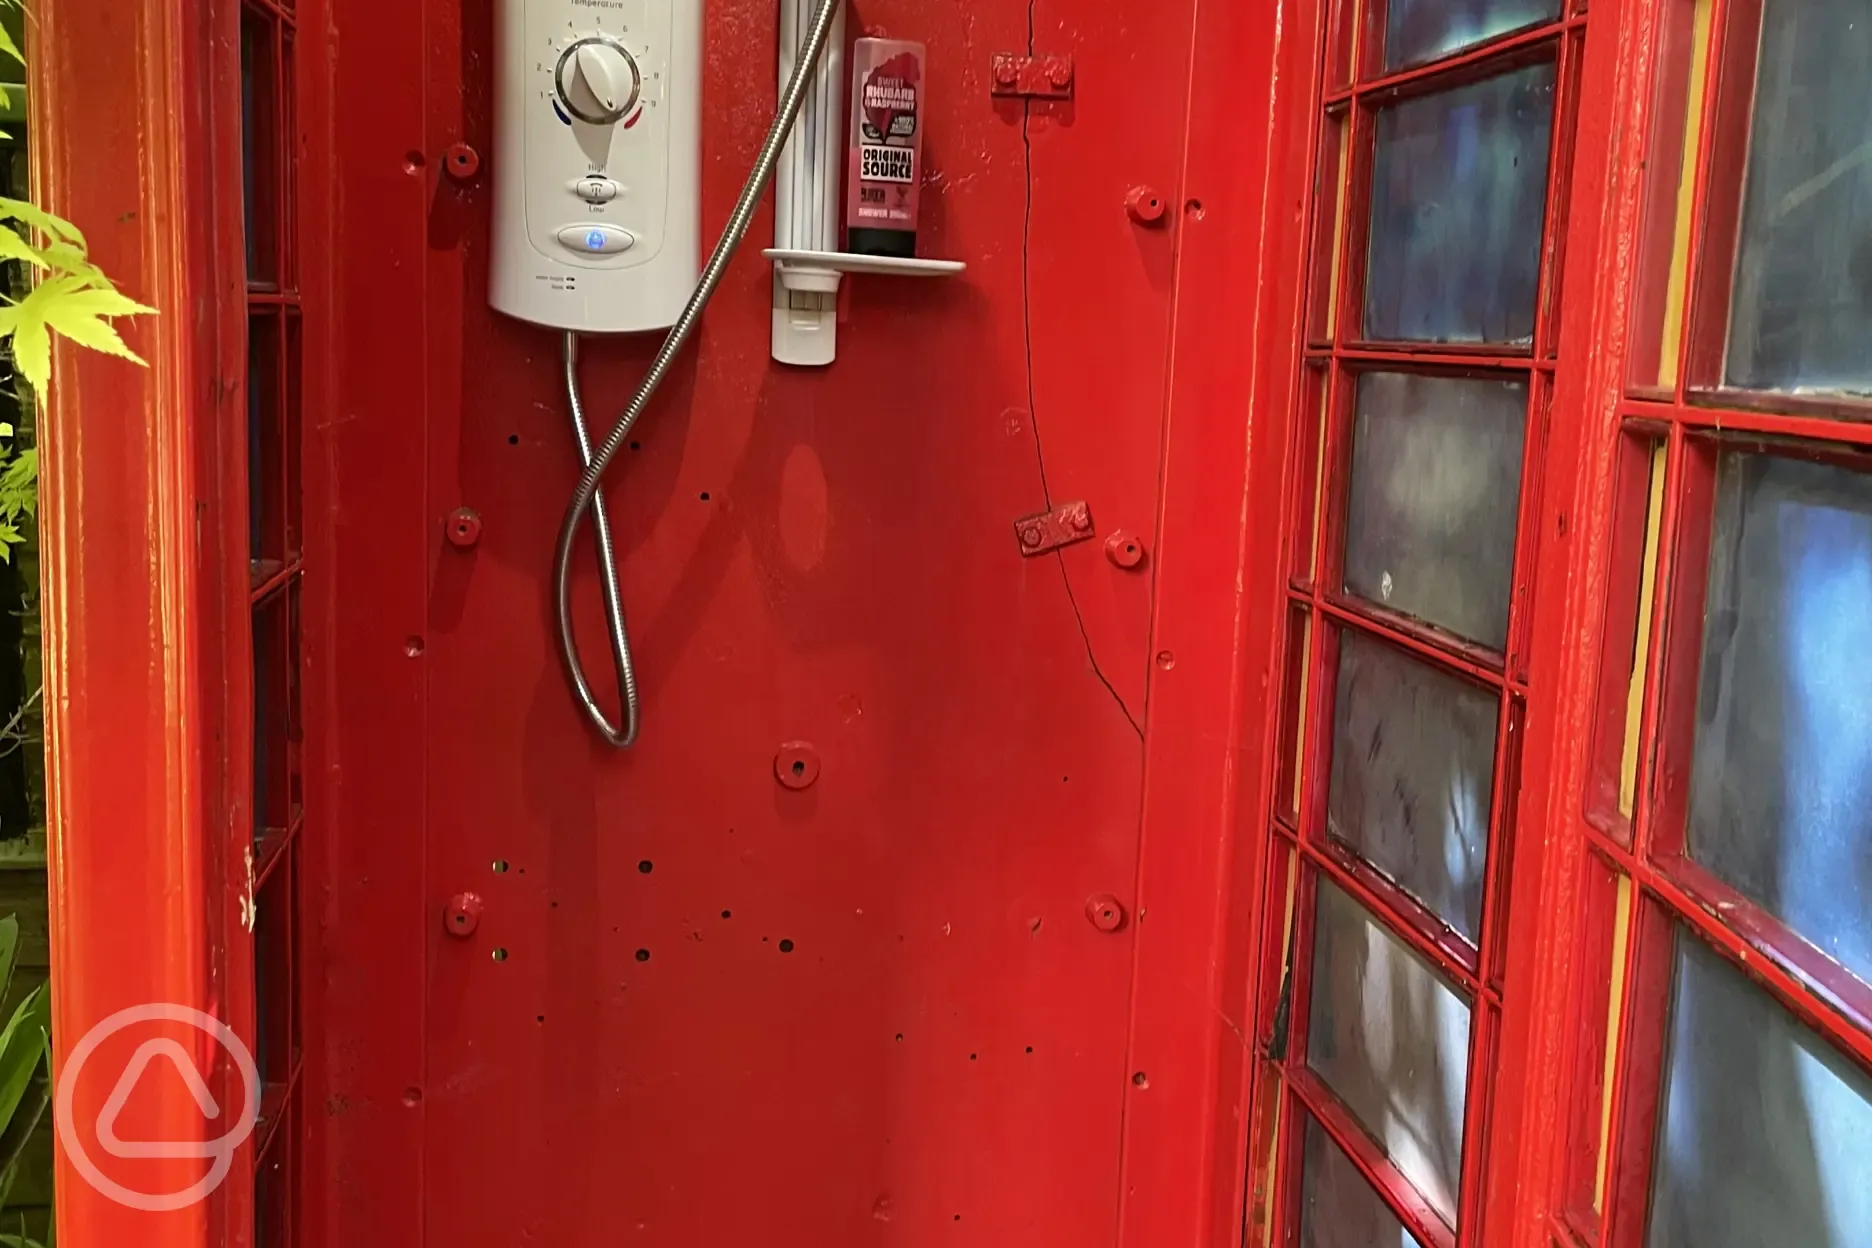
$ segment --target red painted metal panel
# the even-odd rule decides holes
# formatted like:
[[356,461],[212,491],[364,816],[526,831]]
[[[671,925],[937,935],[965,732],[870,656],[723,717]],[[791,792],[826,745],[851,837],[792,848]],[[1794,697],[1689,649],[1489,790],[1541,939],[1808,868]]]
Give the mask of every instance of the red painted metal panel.
[[[311,1193],[304,1226],[310,1244],[422,1245],[422,1110],[428,935],[440,922],[440,901],[425,889],[423,834],[425,568],[431,546],[443,537],[439,519],[426,515],[423,489],[426,223],[433,196],[448,193],[439,145],[425,148],[422,127],[424,14],[419,4],[352,6],[309,0],[300,31],[320,53],[304,56],[301,86],[308,154],[301,200],[306,351],[305,596],[308,852],[322,890],[306,900],[321,929],[313,981],[306,985],[308,1105],[318,1107],[309,1136]],[[366,88],[360,57],[376,67]]]
[[[488,187],[439,176],[442,153],[465,140],[492,163],[487,5],[332,3],[330,266],[330,352],[306,488],[328,506],[308,519],[308,698],[329,856],[320,993],[324,1244],[592,1243],[1114,1242],[1124,1097],[1148,1098],[1128,1057],[1137,921],[1107,931],[1089,897],[1108,894],[1136,915],[1147,674],[1167,672],[1150,641],[1175,230],[1143,229],[1124,209],[1133,185],[1176,186],[1183,148],[1191,5],[1161,5],[1149,19],[1003,0],[964,11],[913,0],[866,4],[860,23],[930,44],[930,195],[923,249],[969,260],[965,279],[914,285],[853,278],[833,369],[798,373],[770,364],[764,215],[610,488],[646,699],[644,743],[628,757],[602,751],[576,719],[548,640],[543,581],[575,462],[551,334],[495,318],[484,302]],[[711,5],[704,150],[704,235],[719,228],[772,108],[773,12],[764,0]],[[1075,96],[1066,101],[995,98],[992,53],[1071,54]],[[1240,542],[1241,483],[1224,478],[1197,511],[1220,527],[1190,543],[1188,594],[1205,568],[1227,585]],[[655,344],[638,340],[587,344],[587,397],[600,413],[620,407]],[[1025,559],[1010,534],[1015,519],[1084,499],[1101,538]],[[1228,679],[1233,622],[1192,634],[1191,686]],[[776,781],[776,753],[808,747],[818,756],[818,780],[797,791]],[[484,902],[471,935],[445,934],[445,906],[466,891]],[[1153,557],[1125,568],[1102,548],[1110,529],[1136,534]],[[450,542],[447,518],[468,506],[482,522],[472,547]],[[576,593],[587,647],[602,646],[590,579]],[[1216,914],[1218,885],[1199,879],[1191,915]]]

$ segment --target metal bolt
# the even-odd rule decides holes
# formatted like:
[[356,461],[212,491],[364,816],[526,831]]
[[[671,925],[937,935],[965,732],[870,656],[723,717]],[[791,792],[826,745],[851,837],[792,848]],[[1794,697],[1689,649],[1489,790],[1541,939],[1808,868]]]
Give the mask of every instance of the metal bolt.
[[1088,899],[1085,910],[1088,919],[1096,929],[1108,933],[1116,932],[1124,926],[1126,916],[1124,905],[1112,894],[1097,894]]
[[1089,511],[1083,504],[1071,510],[1068,519],[1071,528],[1076,532],[1084,533],[1090,531],[1092,523]]
[[1123,530],[1117,530],[1112,533],[1105,544],[1106,553],[1111,562],[1121,568],[1134,568],[1142,562],[1144,555],[1143,545],[1136,537]]
[[994,69],[996,81],[1003,86],[1011,86],[1016,83],[1018,76],[1018,70],[1013,58],[1004,57],[998,59]]
[[1020,526],[1019,533],[1019,539],[1023,547],[1029,549],[1036,549],[1041,545],[1044,539],[1044,535],[1040,526],[1033,524]]
[[446,527],[447,536],[450,543],[458,548],[467,549],[474,547],[478,543],[482,529],[482,522],[477,512],[471,508],[463,507],[457,509],[450,514]]
[[445,155],[445,168],[450,176],[458,180],[466,180],[475,176],[480,169],[481,159],[476,149],[464,142],[457,142],[449,147]]
[[1049,58],[1046,67],[1048,79],[1056,88],[1064,88],[1072,82],[1073,74],[1071,63],[1058,58]]
[[1126,197],[1126,211],[1136,224],[1149,226],[1159,224],[1165,216],[1166,206],[1164,198],[1150,186],[1141,184],[1132,188]]
[[811,743],[802,741],[784,743],[777,751],[774,761],[774,772],[776,780],[785,788],[798,791],[808,788],[815,783],[820,774],[821,764],[819,752]]
[[446,906],[444,918],[445,929],[453,938],[464,939],[472,935],[477,929],[485,905],[479,895],[471,892],[464,892],[454,896]]

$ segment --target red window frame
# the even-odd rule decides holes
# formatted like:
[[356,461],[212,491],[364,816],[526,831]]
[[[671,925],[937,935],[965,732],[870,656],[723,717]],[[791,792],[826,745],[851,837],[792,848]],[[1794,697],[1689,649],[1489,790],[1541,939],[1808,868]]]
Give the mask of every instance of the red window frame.
[[248,729],[252,754],[249,818],[233,831],[249,873],[241,917],[252,938],[251,966],[230,992],[240,1032],[255,1051],[264,1087],[260,1115],[242,1194],[251,1198],[253,1248],[287,1248],[296,1242],[302,1198],[302,1094],[304,1059],[300,964],[305,800],[302,701],[304,643],[301,622],[305,569],[302,512],[304,338],[298,200],[301,144],[297,64],[298,17],[295,0],[228,0],[239,21],[243,84],[241,166],[233,184],[243,187],[246,327],[246,401],[240,492],[221,499],[224,516],[247,533],[247,558],[225,588],[246,619]]
[[1532,896],[1540,918],[1528,941],[1541,1001],[1528,1023],[1528,1053],[1553,1056],[1527,1065],[1526,1121],[1519,1174],[1532,1202],[1514,1244],[1637,1248],[1645,1239],[1678,937],[1700,942],[1851,1063],[1872,1069],[1872,988],[1688,857],[1684,843],[1716,460],[1722,451],[1765,452],[1866,470],[1872,467],[1872,409],[1855,399],[1740,392],[1722,382],[1764,0],[1645,0],[1607,10],[1591,127],[1626,140],[1613,148],[1589,226],[1599,237],[1578,434],[1581,475],[1569,508],[1580,520],[1572,588],[1554,623],[1579,643],[1562,669],[1561,723],[1585,726],[1544,743],[1553,781],[1538,802],[1549,830]]
[[[1677,932],[1707,945],[1813,1033],[1864,1069],[1872,1069],[1872,986],[1688,856],[1685,840],[1717,458],[1723,452],[1774,454],[1872,472],[1872,408],[1852,399],[1749,392],[1726,387],[1722,379],[1751,127],[1764,0],[1650,0],[1632,19],[1656,50],[1631,65],[1626,123],[1647,138],[1642,169],[1626,169],[1623,197],[1641,224],[1626,231],[1635,244],[1628,272],[1639,293],[1631,319],[1609,317],[1601,346],[1614,368],[1627,369],[1623,397],[1608,406],[1608,430],[1625,455],[1639,438],[1664,450],[1661,516],[1652,569],[1635,555],[1642,533],[1617,525],[1608,544],[1606,634],[1634,627],[1631,602],[1648,595],[1657,605],[1637,646],[1600,656],[1598,772],[1607,774],[1611,721],[1607,695],[1642,659],[1643,714],[1625,728],[1638,732],[1633,817],[1609,817],[1590,792],[1583,824],[1588,930],[1607,924],[1606,882],[1627,879],[1629,938],[1610,947],[1589,935],[1574,990],[1574,1095],[1604,1109],[1596,1131],[1576,1123],[1555,1194],[1555,1233],[1576,1244],[1636,1248],[1646,1234]],[[1626,471],[1618,488],[1627,513],[1644,491]],[[1605,1199],[1584,1199],[1596,1171]],[[1611,1087],[1586,1071],[1611,1070]]]
[[[1255,1038],[1263,1062],[1250,1147],[1249,1237],[1297,1235],[1305,1120],[1316,1120],[1426,1248],[1475,1244],[1507,1211],[1486,1208],[1497,1170],[1514,1165],[1511,1147],[1491,1158],[1495,1097],[1516,1093],[1491,1077],[1501,1063],[1510,883],[1516,872],[1517,803],[1527,738],[1534,611],[1561,334],[1559,298],[1587,17],[1582,4],[1561,4],[1558,17],[1423,65],[1387,73],[1380,66],[1383,0],[1295,6],[1302,41],[1315,49],[1312,73],[1289,91],[1308,100],[1299,115],[1309,127],[1306,298],[1294,407],[1287,426],[1282,549],[1284,635],[1272,753],[1275,772],[1267,848]],[[1377,343],[1333,331],[1361,327],[1376,109],[1544,61],[1556,65],[1534,334],[1528,346]],[[1356,375],[1372,368],[1523,380],[1529,387],[1507,643],[1499,654],[1340,592]],[[1474,945],[1324,832],[1339,635],[1344,629],[1363,633],[1490,692],[1498,706],[1481,929]],[[1315,895],[1319,878],[1338,886],[1468,998],[1471,1014],[1463,1153],[1455,1229],[1441,1220],[1306,1064]]]

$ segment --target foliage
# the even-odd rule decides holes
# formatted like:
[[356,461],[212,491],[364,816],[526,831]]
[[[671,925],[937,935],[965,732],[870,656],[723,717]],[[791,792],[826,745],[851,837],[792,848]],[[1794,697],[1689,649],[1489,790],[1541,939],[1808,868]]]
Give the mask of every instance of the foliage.
[[[47,1112],[51,1097],[49,1028],[50,1004],[47,986],[41,985],[21,1000],[0,1034],[0,1209],[4,1207],[19,1172],[27,1142]],[[0,918],[0,999],[9,992],[18,951],[19,925],[16,916]],[[22,1235],[0,1234],[0,1246],[7,1248],[46,1248]]]
[[[50,378],[51,337],[54,332],[83,347],[144,363],[121,339],[111,318],[147,314],[154,310],[121,294],[108,277],[89,260],[85,238],[78,228],[26,201],[0,196],[0,261],[19,261],[30,268],[34,281],[25,297],[15,300],[0,294],[0,341],[10,343],[15,369],[34,391],[43,392]],[[10,548],[22,541],[21,521],[35,513],[38,463],[35,448],[15,446],[13,426],[0,425],[0,559],[10,559]],[[0,25],[0,57],[24,64],[23,55],[10,34]],[[0,0],[16,6],[19,0]]]

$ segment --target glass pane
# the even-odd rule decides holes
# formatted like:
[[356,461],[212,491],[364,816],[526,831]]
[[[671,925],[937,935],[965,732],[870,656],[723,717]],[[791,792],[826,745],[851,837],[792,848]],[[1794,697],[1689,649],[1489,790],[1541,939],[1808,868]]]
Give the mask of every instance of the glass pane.
[[254,611],[252,638],[253,750],[254,784],[252,833],[256,845],[285,830],[292,822],[296,780],[292,774],[290,752],[294,713],[293,669],[296,659],[288,593],[276,593]]
[[1305,1132],[1300,1239],[1300,1248],[1421,1248],[1419,1242],[1409,1233],[1375,1189],[1363,1177],[1346,1154],[1335,1145],[1318,1122],[1308,1117]]
[[1531,344],[1534,325],[1555,74],[1552,64],[1542,64],[1437,94],[1416,98],[1382,109],[1377,116],[1364,330],[1367,340]]
[[281,410],[281,366],[280,318],[274,310],[267,307],[249,317],[247,354],[248,520],[251,583],[257,585],[284,567],[285,528],[283,488],[284,421]]
[[1307,1063],[1341,1099],[1398,1168],[1448,1223],[1455,1224],[1466,1098],[1470,1004],[1445,981],[1337,886],[1319,881]]
[[290,1184],[285,1169],[288,1133],[283,1125],[273,1136],[273,1146],[256,1166],[254,1202],[255,1229],[254,1248],[287,1248],[289,1228],[289,1209],[287,1199]]
[[292,874],[283,861],[264,884],[255,904],[255,920],[253,940],[256,1044],[253,1055],[264,1084],[286,1084],[298,1056],[291,1031],[289,998],[292,977],[291,934],[288,909]]
[[241,105],[243,202],[247,281],[255,285],[273,285],[277,279],[278,145],[277,131],[276,62],[273,25],[264,15],[243,5],[241,11]]
[[1478,940],[1497,723],[1496,696],[1356,632],[1341,634],[1328,805],[1328,830],[1473,943]]
[[1394,373],[1366,373],[1358,381],[1345,558],[1345,590],[1498,650],[1505,649],[1528,388],[1525,382],[1433,377]]
[[1864,658],[1872,613],[1872,478],[1843,468],[1771,456],[1727,453],[1719,460],[1687,840],[1691,855],[1863,978],[1872,980],[1872,737],[1872,666]]
[[1559,16],[1559,0],[1389,0],[1385,50],[1385,68],[1397,69],[1434,60],[1515,30]]
[[1806,1248],[1872,1248],[1872,1080],[1700,942],[1680,932],[1666,1078],[1654,1167],[1648,1248],[1758,1248],[1767,1244]]
[[1732,386],[1796,393],[1872,394],[1872,245],[1872,135],[1864,67],[1872,57],[1872,14],[1863,0],[1768,0],[1763,6],[1761,45],[1725,375]]

